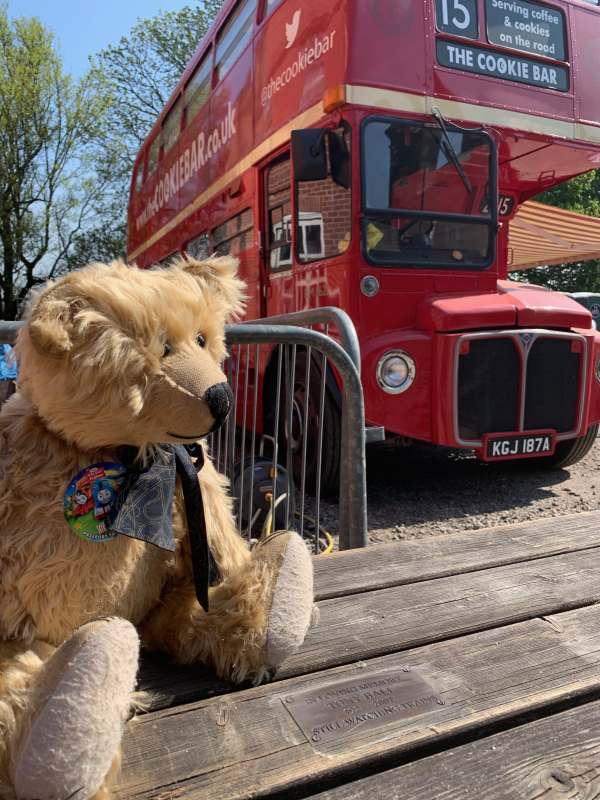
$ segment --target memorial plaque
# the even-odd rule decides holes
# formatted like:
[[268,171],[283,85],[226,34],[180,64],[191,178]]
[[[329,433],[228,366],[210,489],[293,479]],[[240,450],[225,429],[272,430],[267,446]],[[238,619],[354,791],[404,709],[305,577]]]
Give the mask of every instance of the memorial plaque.
[[486,0],[486,20],[488,41],[493,44],[501,45],[536,55],[540,55],[562,61],[566,61],[566,29],[563,11],[555,6],[547,6],[525,0]]
[[490,49],[437,39],[436,45],[437,59],[440,65],[455,69],[564,92],[569,90],[569,74],[568,69],[559,65],[538,62],[524,57],[498,52]]
[[331,683],[317,688],[292,693],[283,698],[284,705],[310,742],[318,749],[334,746],[349,738],[358,731],[373,729],[391,722],[421,714],[444,705],[444,701],[423,678],[406,670],[377,672]]

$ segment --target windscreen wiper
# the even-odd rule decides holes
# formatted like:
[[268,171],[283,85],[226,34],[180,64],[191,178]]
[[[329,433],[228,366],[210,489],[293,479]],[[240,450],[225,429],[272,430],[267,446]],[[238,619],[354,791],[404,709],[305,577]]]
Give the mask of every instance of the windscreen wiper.
[[439,109],[434,107],[432,110],[432,115],[438,124],[444,139],[442,146],[445,154],[456,170],[469,194],[473,193],[473,187],[462,166],[447,131],[445,121]]

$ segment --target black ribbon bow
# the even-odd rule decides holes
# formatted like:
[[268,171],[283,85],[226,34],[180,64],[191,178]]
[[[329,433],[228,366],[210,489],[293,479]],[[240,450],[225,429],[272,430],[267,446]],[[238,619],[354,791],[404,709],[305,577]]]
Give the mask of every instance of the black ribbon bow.
[[201,445],[162,445],[156,451],[153,462],[145,467],[135,463],[135,448],[123,448],[121,459],[128,469],[127,481],[121,493],[118,513],[110,527],[111,531],[144,541],[166,550],[174,551],[176,547],[172,523],[172,507],[174,498],[177,473],[180,478],[182,488],[190,542],[193,574],[197,599],[205,611],[209,611],[208,587],[218,579],[218,572],[208,542],[202,495],[197,474],[204,464],[204,454]]

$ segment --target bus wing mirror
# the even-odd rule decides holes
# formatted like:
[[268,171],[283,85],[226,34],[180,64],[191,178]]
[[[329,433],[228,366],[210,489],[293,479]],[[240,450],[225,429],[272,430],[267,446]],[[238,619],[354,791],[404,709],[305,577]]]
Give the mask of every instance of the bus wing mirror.
[[296,181],[314,181],[327,179],[327,165],[325,139],[328,132],[326,129],[304,129],[291,131],[291,140],[294,177]]
[[351,178],[351,172],[350,155],[345,136],[344,131],[339,131],[331,132],[329,136],[329,152],[331,171],[331,177],[336,184],[346,189],[350,188]]

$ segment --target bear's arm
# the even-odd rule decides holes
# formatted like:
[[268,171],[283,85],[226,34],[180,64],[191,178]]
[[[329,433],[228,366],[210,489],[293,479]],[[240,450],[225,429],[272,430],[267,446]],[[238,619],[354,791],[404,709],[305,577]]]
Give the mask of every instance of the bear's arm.
[[238,572],[247,566],[250,556],[248,545],[238,532],[233,513],[233,506],[231,497],[229,493],[229,483],[226,477],[218,473],[209,457],[206,456],[204,465],[199,475],[204,505],[204,510],[209,546],[221,574],[224,578]]

